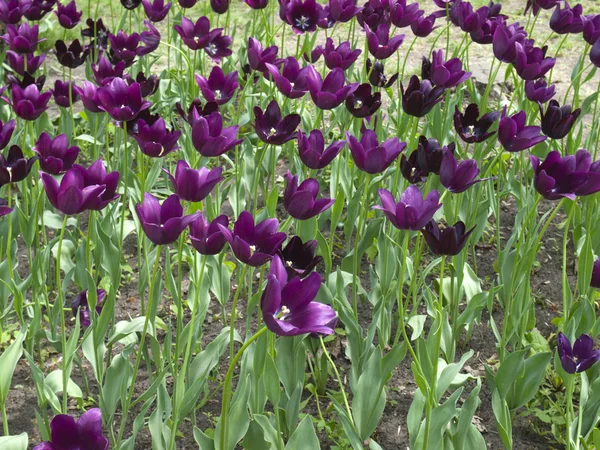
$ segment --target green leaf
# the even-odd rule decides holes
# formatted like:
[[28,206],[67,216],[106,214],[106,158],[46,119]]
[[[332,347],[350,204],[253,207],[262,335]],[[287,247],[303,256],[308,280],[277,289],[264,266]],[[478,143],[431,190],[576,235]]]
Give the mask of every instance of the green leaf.
[[23,342],[26,334],[27,328],[25,325],[20,331],[15,340],[0,356],[0,404],[4,405],[5,404],[10,387],[14,371],[19,360],[23,353]]
[[284,450],[315,450],[320,449],[320,445],[310,418],[311,417],[307,415],[300,423],[290,437]]
[[[58,369],[48,374],[45,378],[45,385],[49,387],[54,394],[58,394],[58,393],[63,391],[63,383],[62,379],[63,371]],[[70,378],[69,378],[67,382],[67,393],[70,397],[78,399],[83,399],[83,394],[81,390],[77,384]]]
[[277,408],[280,398],[280,381],[276,366],[274,361],[271,355],[267,353],[265,361],[264,369],[262,378],[264,385],[266,394],[271,403]]
[[263,431],[263,437],[265,441],[271,444],[271,448],[279,448],[280,439],[278,439],[276,430],[267,416],[259,414],[254,414],[254,420],[259,424]]
[[545,376],[547,367],[552,357],[552,352],[545,352],[543,353],[536,353],[526,360],[524,364],[524,373],[522,377],[516,380],[514,387],[513,395],[507,398],[508,407],[512,410],[523,406],[533,398],[538,390]]
[[6,436],[0,437],[0,448],[3,450],[27,450],[28,446],[28,437],[27,433],[21,433],[20,435],[14,436]]

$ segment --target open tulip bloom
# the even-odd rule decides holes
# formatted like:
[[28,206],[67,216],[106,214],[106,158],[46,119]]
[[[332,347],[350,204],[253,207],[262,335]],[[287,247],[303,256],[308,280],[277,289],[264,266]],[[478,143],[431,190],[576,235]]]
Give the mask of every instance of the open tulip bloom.
[[38,157],[26,158],[18,145],[12,145],[9,150],[6,158],[4,155],[0,154],[0,187],[10,183],[14,183],[24,180],[30,172],[33,165]]
[[594,350],[594,340],[588,334],[582,334],[575,342],[572,347],[570,340],[560,331],[557,338],[557,349],[563,370],[568,373],[571,374],[584,372],[600,360],[600,350]]
[[264,112],[259,106],[254,106],[255,123],[254,128],[259,138],[264,142],[268,144],[281,145],[295,137],[295,132],[301,120],[299,114],[292,114],[282,117],[280,108],[276,100],[272,100],[269,104]]
[[93,408],[85,412],[76,422],[70,415],[58,415],[53,418],[50,425],[50,431],[51,441],[42,443],[34,447],[34,450],[108,450],[109,446],[109,441],[102,435],[102,421],[101,410],[98,408]]
[[381,206],[377,205],[373,206],[373,209],[381,210],[396,229],[417,231],[423,229],[427,223],[431,221],[434,215],[443,205],[439,203],[440,197],[439,192],[435,190],[428,193],[425,199],[417,186],[411,184],[402,194],[398,203],[394,199],[393,195],[386,189],[380,189],[378,191],[381,201]]
[[298,276],[303,279],[310,274],[323,259],[321,256],[314,256],[319,242],[312,240],[303,243],[300,237],[293,236],[279,254],[285,265],[285,270],[287,271],[288,279]]
[[298,176],[294,176],[288,171],[286,178],[286,186],[284,194],[284,206],[289,214],[293,217],[299,220],[307,220],[323,212],[328,209],[335,203],[335,199],[325,198],[317,199],[320,188],[319,182],[313,178],[308,178],[298,185]]
[[525,126],[526,120],[526,115],[524,111],[521,111],[512,116],[507,116],[506,111],[508,108],[504,107],[498,129],[498,138],[504,149],[510,152],[518,152],[533,147],[546,139],[546,136],[540,136],[541,127],[535,126]]
[[133,119],[142,111],[150,107],[151,102],[144,100],[141,94],[141,87],[137,82],[130,85],[120,78],[115,78],[108,84],[98,89],[97,95],[99,102],[99,108],[108,113],[114,120],[121,121],[128,121]]
[[223,169],[219,167],[210,170],[206,167],[202,167],[198,170],[192,169],[186,161],[180,159],[176,166],[175,176],[171,175],[166,169],[161,169],[167,174],[171,181],[175,193],[179,195],[182,200],[193,202],[199,202],[206,198],[212,190],[223,178],[221,175]]
[[323,135],[320,130],[312,130],[308,136],[299,130],[297,135],[298,139],[298,150],[301,161],[309,168],[317,170],[322,169],[329,165],[341,151],[346,144],[346,141],[336,141],[332,143],[325,149],[325,143]]
[[353,136],[348,132],[346,132],[347,141],[354,161],[359,169],[370,174],[377,174],[386,170],[394,161],[406,147],[406,143],[400,142],[398,138],[392,138],[379,144],[376,133],[372,130],[365,130],[360,141]]
[[326,77],[324,81],[320,75],[313,66],[309,66],[307,76],[307,82],[310,94],[315,105],[319,108],[325,110],[329,110],[338,106],[353,92],[357,89],[358,83],[345,84],[345,78],[343,70],[339,68],[333,69]]
[[439,225],[432,219],[421,231],[432,253],[439,255],[444,255],[453,256],[459,254],[464,247],[471,233],[474,231],[474,227],[467,231],[464,223],[460,221],[453,226],[440,229]]

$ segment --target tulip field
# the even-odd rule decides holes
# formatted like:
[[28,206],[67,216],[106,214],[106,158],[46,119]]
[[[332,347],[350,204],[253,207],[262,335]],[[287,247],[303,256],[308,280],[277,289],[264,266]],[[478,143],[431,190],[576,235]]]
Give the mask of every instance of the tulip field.
[[598,0],[572,4],[559,0],[230,0],[0,0],[0,450],[318,450],[427,450],[534,449],[600,450],[600,13]]

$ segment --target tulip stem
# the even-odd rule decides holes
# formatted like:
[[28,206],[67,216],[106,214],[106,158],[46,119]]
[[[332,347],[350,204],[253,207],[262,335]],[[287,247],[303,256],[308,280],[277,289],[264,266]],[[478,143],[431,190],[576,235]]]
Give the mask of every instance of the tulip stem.
[[221,421],[220,449],[225,450],[229,448],[227,444],[227,432],[229,405],[231,395],[233,374],[235,368],[246,349],[255,341],[267,331],[267,327],[265,326],[259,330],[245,342],[235,355],[231,360],[225,379],[222,398]]
[[[569,34],[565,34],[558,47],[555,56],[555,58],[558,58],[560,52],[565,43],[567,38],[568,38]],[[550,86],[552,79],[553,71],[554,67],[552,67],[549,74],[548,79],[548,86]]]
[[68,215],[63,215],[63,221],[61,229],[55,261],[56,267],[56,277],[57,301],[59,305],[61,313],[61,342],[63,355],[62,368],[62,406],[63,414],[67,414],[68,392],[67,394],[68,376],[68,372],[67,361],[70,355],[66,355],[66,331],[64,307],[64,301],[62,297],[62,290],[60,272],[60,264],[64,235],[67,224]]
[[319,336],[320,343],[324,353],[327,359],[332,367],[338,382],[340,388],[340,392],[342,396],[348,417],[352,424],[354,425],[354,421],[352,415],[352,414],[345,391],[342,379],[340,375],[336,365],[333,361],[326,347],[322,336]]
[[129,171],[128,162],[127,133],[127,121],[122,121],[123,131],[124,158],[124,164],[122,172],[123,176],[124,188],[122,202],[121,218],[120,231],[120,239],[119,244],[120,248],[122,248],[124,236],[124,226],[126,214],[127,206],[128,176],[128,169]]
[[402,67],[400,77],[400,79],[402,82],[405,71],[406,65],[408,58],[408,56],[413,48],[418,38],[416,35],[411,42],[411,43],[406,53]]
[[571,427],[572,421],[574,417],[573,406],[573,395],[574,387],[575,373],[568,375],[568,380],[566,386],[566,415],[565,419],[566,435],[566,449],[569,450],[572,448],[571,443]]
[[238,280],[238,285],[235,292],[230,315],[230,339],[229,343],[230,349],[230,359],[233,360],[234,356],[234,335],[235,327],[236,311],[237,305],[242,288],[245,281],[248,268],[248,264],[244,264],[244,266]]
[[562,253],[562,278],[563,300],[563,324],[567,325],[568,314],[570,307],[572,292],[571,292],[567,275],[567,248],[569,233],[569,229],[570,223],[573,213],[575,209],[573,204],[573,206],[569,212],[564,228],[563,242]]
[[73,111],[73,95],[72,90],[73,92],[72,73],[72,68],[69,68],[69,79],[68,90],[69,106],[71,121],[71,136],[72,138],[75,134],[75,123]]
[[7,417],[6,406],[5,402],[2,402],[1,407],[2,418],[3,428],[3,432],[5,437],[9,436],[8,420]]
[[366,213],[367,209],[365,206],[368,196],[368,192],[371,179],[371,175],[367,175],[365,182],[363,193],[360,204],[360,215],[354,242],[354,250],[353,279],[352,287],[353,299],[353,311],[356,318],[358,319],[358,280],[360,268],[360,263],[359,248],[362,228],[366,219]]
[[582,426],[584,404],[583,401],[584,394],[583,383],[582,379],[584,375],[582,372],[580,380],[581,381],[580,386],[580,398],[578,412],[578,416],[577,433],[575,437],[575,450],[579,450],[579,446]]

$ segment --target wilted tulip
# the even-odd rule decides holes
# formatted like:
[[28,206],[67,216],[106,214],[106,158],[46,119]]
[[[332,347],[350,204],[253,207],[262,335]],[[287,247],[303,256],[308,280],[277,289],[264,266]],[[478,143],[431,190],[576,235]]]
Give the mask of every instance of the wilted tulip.
[[311,240],[303,243],[300,237],[294,235],[279,253],[282,262],[284,263],[288,278],[290,279],[296,276],[304,278],[310,274],[314,269],[323,259],[321,256],[315,256],[315,252],[319,243],[315,240]]
[[217,184],[223,180],[221,166],[210,170],[206,167],[202,167],[198,170],[192,169],[186,161],[180,159],[176,166],[175,176],[171,175],[166,169],[161,169],[169,176],[175,192],[183,200],[193,202],[200,202],[206,198]]
[[36,85],[34,84],[22,89],[17,85],[13,85],[11,91],[11,101],[6,97],[0,97],[6,102],[10,104],[15,114],[21,119],[30,121],[38,119],[47,108],[47,104],[52,96],[51,92],[40,93]]
[[[46,59],[46,55],[33,56],[32,54],[19,54],[10,50],[6,50],[6,61],[13,71],[23,77],[25,73],[34,74],[38,70]],[[25,60],[27,61],[25,65]]]
[[12,137],[14,130],[16,126],[16,122],[14,119],[8,121],[5,123],[0,122],[0,150],[4,149],[9,143]]
[[329,208],[335,203],[335,199],[325,198],[317,199],[320,188],[319,182],[313,178],[308,178],[298,185],[298,176],[294,176],[288,171],[286,178],[286,187],[284,193],[284,206],[289,215],[299,220],[307,220],[323,212]]
[[294,138],[294,134],[301,120],[299,114],[291,114],[282,118],[281,110],[276,100],[272,100],[269,104],[264,112],[259,106],[254,106],[254,111],[255,119],[254,128],[259,138],[264,142],[268,144],[278,145],[282,145],[286,142]]
[[443,99],[444,88],[440,86],[433,87],[429,80],[420,81],[416,75],[413,75],[405,91],[403,84],[401,82],[402,102],[403,111],[408,114],[417,117],[423,117],[429,113],[433,107]]
[[55,103],[59,106],[64,108],[68,108],[79,101],[79,97],[75,88],[76,86],[71,87],[71,82],[68,81],[64,82],[60,80],[55,80],[54,90],[51,90]]
[[42,171],[53,175],[57,175],[63,173],[72,167],[79,154],[80,150],[78,146],[68,146],[67,136],[64,134],[59,135],[52,139],[48,133],[43,132],[40,136],[32,150],[39,156],[40,167]]
[[137,133],[133,136],[139,146],[142,153],[153,158],[163,157],[179,148],[176,144],[182,132],[176,130],[168,131],[164,119],[160,118],[152,124],[148,124],[141,118],[137,123]]
[[583,9],[581,4],[578,4],[571,8],[566,2],[563,9],[560,3],[558,3],[554,12],[551,16],[549,24],[551,29],[558,34],[577,34],[583,32]]
[[76,39],[67,47],[63,40],[57,40],[55,44],[56,54],[58,60],[61,65],[73,69],[78,67],[83,64],[90,52],[91,49],[82,47],[80,42]]
[[455,130],[464,142],[469,143],[479,143],[484,141],[495,134],[497,131],[489,132],[490,127],[497,121],[500,116],[500,112],[488,112],[479,118],[479,107],[474,103],[468,105],[463,115],[456,104],[455,108],[454,121]]
[[406,143],[402,142],[396,137],[390,139],[379,144],[376,133],[372,130],[365,130],[362,135],[360,142],[348,132],[346,132],[347,140],[354,162],[359,169],[370,174],[377,174],[382,172],[387,169],[403,150],[406,146]]
[[371,86],[367,83],[360,85],[356,90],[347,97],[345,103],[348,110],[354,117],[361,118],[365,118],[374,114],[381,107],[381,92],[372,92]]
[[62,450],[79,449],[108,450],[109,442],[102,434],[102,421],[101,410],[98,408],[92,408],[81,415],[77,422],[70,416],[66,415],[58,415],[53,418],[50,424],[50,433],[51,441],[42,443],[34,447],[34,450]]
[[370,59],[367,59],[366,67],[366,71],[371,85],[382,88],[388,88],[392,86],[396,81],[400,73],[393,74],[389,79],[385,76],[384,71],[384,66],[380,61],[376,61],[374,65],[372,64]]
[[291,25],[294,33],[299,34],[307,32],[314,32],[320,19],[324,13],[321,5],[314,0],[289,0],[286,9],[286,15],[287,23]]
[[300,129],[298,132],[298,150],[300,158],[307,167],[315,170],[322,169],[328,165],[340,152],[346,144],[346,141],[336,141],[332,143],[325,149],[324,137],[320,130],[314,130],[307,136]]
[[340,68],[345,71],[352,66],[361,53],[361,49],[352,50],[349,40],[342,43],[336,48],[332,39],[328,37],[323,52],[326,66],[330,69]]
[[542,48],[531,46],[523,47],[519,42],[515,43],[516,55],[513,65],[518,75],[524,80],[534,80],[542,77],[554,67],[556,61],[555,58],[546,57],[547,45]]
[[86,110],[93,113],[99,113],[104,111],[99,107],[99,101],[97,93],[98,89],[96,85],[88,81],[82,81],[82,87],[74,86],[74,91],[79,95]]
[[250,68],[254,71],[263,73],[267,71],[267,63],[275,65],[279,65],[280,61],[277,57],[278,47],[274,45],[265,49],[264,50],[259,40],[250,37],[248,41],[247,55]]
[[306,81],[306,74],[307,68],[300,68],[298,61],[293,57],[287,57],[283,62],[281,72],[279,68],[273,64],[267,63],[266,64],[267,69],[280,92],[287,97],[293,99],[303,97],[308,91],[308,87]]
[[440,196],[437,190],[431,191],[424,200],[421,192],[417,186],[411,184],[402,194],[399,202],[397,203],[390,192],[385,189],[379,189],[378,191],[381,201],[381,206],[373,206],[373,209],[381,210],[396,229],[417,231],[422,229],[433,217],[437,210],[441,208],[443,204],[439,203]]
[[422,78],[430,80],[434,85],[446,88],[454,88],[468,79],[472,73],[462,70],[462,61],[458,58],[453,58],[444,62],[444,54],[443,50],[434,50],[431,61],[425,57],[423,58],[422,69]]
[[542,78],[541,78],[534,81],[532,80],[525,82],[525,91],[527,98],[531,101],[538,103],[545,103],[551,99],[555,94],[555,84],[548,86],[546,81]]
[[220,253],[224,247],[227,241],[219,226],[226,228],[229,226],[229,220],[226,215],[217,216],[210,224],[200,211],[196,220],[189,225],[189,236],[193,246],[200,254],[207,255],[215,255]]
[[218,66],[214,66],[212,69],[208,79],[200,75],[196,75],[196,81],[204,98],[209,102],[214,102],[220,105],[227,103],[233,96],[238,86],[238,72],[235,71],[225,75],[222,69]]
[[358,83],[353,83],[345,85],[345,78],[343,70],[338,68],[334,69],[326,76],[324,81],[313,66],[309,66],[307,72],[307,82],[312,100],[318,108],[325,110],[329,110],[338,106],[358,87]]
[[173,2],[164,3],[164,0],[142,0],[142,4],[147,17],[152,22],[160,22],[165,19],[169,12]]
[[571,343],[567,337],[560,331],[557,338],[557,349],[563,370],[570,374],[585,372],[587,370],[600,360],[600,350],[593,350],[594,342],[593,338],[586,334],[582,334],[575,342],[572,348]]
[[55,13],[58,19],[59,24],[66,29],[71,29],[75,27],[79,22],[84,11],[77,11],[76,1],[72,0],[71,2],[66,5],[59,3],[57,5],[57,9]]
[[0,153],[0,187],[10,183],[13,183],[21,181],[26,178],[37,158],[37,156],[28,159],[24,156],[20,147],[16,145],[12,145],[9,150],[6,158]]
[[115,78],[108,84],[98,89],[99,108],[108,113],[114,120],[121,121],[128,121],[134,119],[141,111],[150,107],[151,103],[143,99],[141,92],[141,88],[138,83],[134,83],[128,86],[126,82],[119,78]]
[[440,182],[447,190],[453,193],[461,193],[465,191],[470,187],[476,183],[488,180],[489,178],[481,179],[475,179],[480,171],[476,160],[472,159],[468,159],[458,162],[452,152],[446,152],[442,159],[442,163],[440,167]]
[[221,155],[243,142],[243,139],[237,139],[237,135],[239,128],[237,125],[223,128],[223,120],[220,113],[216,112],[204,117],[200,116],[195,109],[192,113],[193,117],[192,130],[192,142],[196,150],[202,155],[208,157],[216,157]]
[[506,151],[513,152],[518,152],[533,147],[539,143],[544,141],[547,137],[540,135],[541,127],[535,126],[526,126],[526,115],[525,111],[521,111],[512,116],[506,116],[507,107],[505,106],[503,110],[500,122],[498,128],[498,139]]
[[365,30],[367,38],[367,42],[369,51],[373,57],[379,60],[387,59],[398,50],[398,49],[403,42],[405,36],[401,34],[390,38],[389,34],[390,30],[388,24],[382,23],[377,27],[375,31],[371,31],[368,25],[365,26]]
[[31,26],[25,22],[17,27],[11,24],[6,25],[7,34],[0,36],[8,45],[11,50],[18,54],[34,54],[38,44],[46,39],[38,39],[39,29],[38,25]]
[[[80,323],[83,326],[87,328],[91,325],[91,319],[88,300],[87,295],[89,290],[84,290],[77,295],[73,300],[71,304],[72,311],[74,316],[79,313]],[[97,292],[96,310],[97,314],[101,313],[104,300],[106,296],[106,291],[102,289],[98,289]]]
[[571,105],[564,105],[561,108],[557,100],[550,100],[545,113],[544,112],[541,103],[540,106],[541,124],[542,132],[549,137],[555,139],[562,139],[570,132],[575,122],[581,113],[581,109],[572,110]]
[[471,233],[474,231],[474,227],[467,231],[464,223],[460,221],[453,226],[440,229],[439,225],[432,219],[421,231],[432,253],[436,255],[442,255],[453,256],[459,254],[464,247]]

